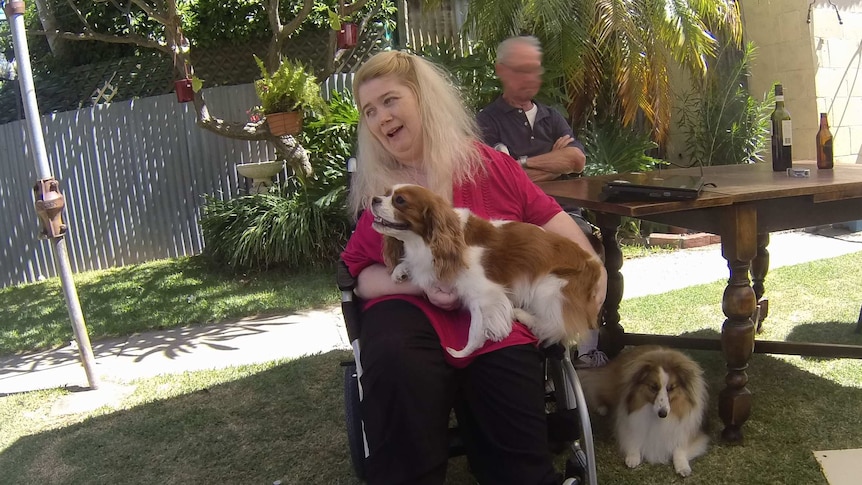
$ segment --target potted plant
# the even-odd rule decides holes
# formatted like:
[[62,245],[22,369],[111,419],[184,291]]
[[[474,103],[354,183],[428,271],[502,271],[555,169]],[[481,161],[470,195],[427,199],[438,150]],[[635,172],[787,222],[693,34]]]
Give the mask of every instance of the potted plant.
[[322,112],[326,111],[326,104],[321,95],[319,86],[315,77],[301,62],[284,59],[276,70],[271,75],[267,70],[262,60],[254,56],[263,76],[254,83],[257,95],[261,103],[258,111],[265,117],[271,133],[277,136],[298,134],[302,128],[302,122],[303,110]]

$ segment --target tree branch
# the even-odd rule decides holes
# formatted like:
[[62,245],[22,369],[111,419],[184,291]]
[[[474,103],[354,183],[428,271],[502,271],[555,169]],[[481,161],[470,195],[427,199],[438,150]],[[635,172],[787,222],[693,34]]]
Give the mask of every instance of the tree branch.
[[267,8],[267,12],[268,22],[270,26],[273,36],[276,36],[278,32],[282,29],[282,26],[279,12],[279,8],[280,0],[269,0],[269,7]]
[[67,3],[69,6],[75,13],[79,20],[83,24],[84,30],[90,31],[92,28],[89,23],[84,16],[73,0],[67,0]]
[[279,37],[280,42],[286,39],[295,32],[308,16],[311,12],[314,4],[314,0],[304,0],[303,7],[301,11],[281,30],[276,33]]
[[357,0],[349,5],[345,5],[344,8],[343,16],[347,16],[351,15],[357,11],[364,7],[364,5],[368,3],[368,0]]
[[74,32],[67,32],[56,30],[51,31],[37,30],[27,32],[34,35],[53,35],[67,40],[84,41],[93,40],[107,43],[120,44],[130,44],[137,45],[142,47],[155,49],[163,52],[170,53],[170,48],[165,44],[136,35],[121,36],[91,32],[76,33]]
[[131,0],[132,3],[137,6],[142,10],[150,17],[157,22],[165,26],[168,22],[166,15],[157,13],[156,10],[151,7],[142,0]]
[[215,134],[229,138],[250,141],[265,141],[273,144],[278,151],[297,173],[301,173],[307,176],[311,176],[313,172],[307,152],[293,136],[275,136],[270,132],[265,119],[255,122],[231,122],[210,116],[203,97],[198,92],[193,102],[197,112],[197,125]]

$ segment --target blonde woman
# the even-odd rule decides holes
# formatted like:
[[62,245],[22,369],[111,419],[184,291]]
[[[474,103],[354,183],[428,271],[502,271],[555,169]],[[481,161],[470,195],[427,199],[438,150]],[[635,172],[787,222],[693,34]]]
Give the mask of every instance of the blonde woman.
[[[357,280],[356,292],[365,302],[361,318],[362,415],[369,453],[365,465],[369,483],[444,484],[448,455],[448,421],[454,406],[464,437],[471,469],[482,484],[560,484],[548,449],[543,394],[542,357],[535,337],[517,321],[510,336],[499,342],[490,342],[463,360],[451,357],[443,347],[461,348],[466,341],[470,313],[461,310],[461,302],[444,287],[425,292],[408,281],[394,284],[383,264],[381,236],[372,229],[370,211],[364,211],[342,257]],[[424,185],[450,200],[457,207],[465,207],[482,217],[530,222],[569,237],[595,255],[583,232],[557,204],[533,184],[514,159],[479,143],[473,115],[465,109],[456,89],[444,71],[416,55],[389,50],[373,56],[357,71],[352,88],[360,112],[357,171],[354,175],[350,204],[358,214],[370,199],[398,182]],[[599,295],[604,298],[604,280]]]

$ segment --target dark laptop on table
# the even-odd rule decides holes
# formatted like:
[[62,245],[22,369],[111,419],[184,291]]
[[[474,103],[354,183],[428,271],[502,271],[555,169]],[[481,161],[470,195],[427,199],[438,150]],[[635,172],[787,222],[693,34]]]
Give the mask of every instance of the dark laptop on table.
[[690,175],[672,174],[665,171],[652,171],[641,173],[627,173],[615,174],[613,178],[606,182],[600,195],[602,200],[617,201],[659,201],[692,200],[697,198],[700,194],[704,184],[702,175]]

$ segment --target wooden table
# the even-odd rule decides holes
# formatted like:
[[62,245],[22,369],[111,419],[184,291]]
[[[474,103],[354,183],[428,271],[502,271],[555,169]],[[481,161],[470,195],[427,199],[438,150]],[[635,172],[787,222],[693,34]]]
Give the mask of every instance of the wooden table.
[[[539,183],[542,189],[564,204],[574,203],[595,213],[602,233],[608,273],[608,289],[600,340],[602,348],[611,355],[618,353],[625,345],[656,344],[685,348],[722,350],[727,365],[726,386],[719,394],[719,414],[725,426],[721,437],[732,442],[742,442],[742,428],[751,411],[751,395],[746,386],[748,362],[753,352],[862,358],[862,346],[755,341],[755,327],[765,316],[764,282],[769,264],[769,232],[862,219],[862,165],[836,165],[833,170],[818,171],[814,162],[794,162],[794,168],[810,168],[810,178],[789,177],[785,172],[773,172],[769,163],[703,167],[704,181],[715,186],[707,186],[697,200],[682,202],[608,202],[598,200],[603,185],[612,175]],[[623,295],[622,254],[616,240],[616,233],[623,216],[647,220],[720,235],[722,255],[728,262],[729,278],[722,300],[722,310],[726,317],[721,329],[721,340],[625,333],[620,323],[619,305]],[[700,168],[668,169],[667,173],[700,174]]]

